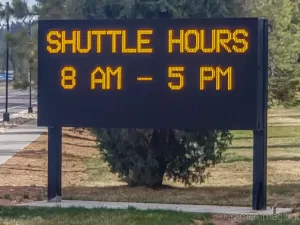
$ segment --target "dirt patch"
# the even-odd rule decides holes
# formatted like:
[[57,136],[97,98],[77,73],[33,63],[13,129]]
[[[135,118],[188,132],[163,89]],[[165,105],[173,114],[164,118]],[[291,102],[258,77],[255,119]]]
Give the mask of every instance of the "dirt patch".
[[[47,148],[48,140],[47,133],[43,134],[35,141],[22,151],[18,152],[15,156],[11,158],[4,164],[0,166],[0,198],[4,200],[0,204],[16,203],[24,201],[35,200],[40,200],[44,199],[46,195],[47,177],[48,165],[47,161],[48,153]],[[63,130],[62,163],[62,187],[68,187],[81,184],[87,177],[84,165],[84,160],[99,156],[99,154],[95,147],[95,139],[87,130],[75,130],[71,128],[67,128]]]
[[0,205],[8,205],[12,202],[10,200],[4,199],[0,199]]

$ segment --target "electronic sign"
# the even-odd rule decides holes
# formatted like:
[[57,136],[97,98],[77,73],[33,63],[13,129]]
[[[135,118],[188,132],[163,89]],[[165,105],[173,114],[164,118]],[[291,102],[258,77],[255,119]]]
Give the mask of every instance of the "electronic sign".
[[38,126],[61,126],[119,128],[163,128],[196,129],[206,128],[217,129],[256,129],[258,125],[258,103],[262,95],[262,56],[263,52],[262,39],[263,32],[262,20],[257,18],[214,19],[114,20],[40,20],[38,26],[38,58]]

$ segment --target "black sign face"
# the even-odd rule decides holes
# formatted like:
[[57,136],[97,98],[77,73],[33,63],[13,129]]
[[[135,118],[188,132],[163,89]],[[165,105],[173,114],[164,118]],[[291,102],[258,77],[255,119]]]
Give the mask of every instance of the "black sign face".
[[150,20],[79,20],[39,21],[38,109],[38,126],[67,126],[117,128],[165,128],[198,129],[204,128],[219,129],[254,129],[257,125],[257,108],[259,73],[259,39],[258,19],[194,19]]

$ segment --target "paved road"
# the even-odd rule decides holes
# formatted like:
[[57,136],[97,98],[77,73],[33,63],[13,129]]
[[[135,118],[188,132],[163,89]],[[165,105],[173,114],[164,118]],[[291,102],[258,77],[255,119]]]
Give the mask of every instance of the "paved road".
[[[27,90],[14,90],[11,88],[9,88],[8,93],[8,112],[11,114],[20,112],[28,109],[29,103],[29,91]],[[0,120],[1,122],[3,118],[3,114],[5,111],[5,102],[6,100],[5,89],[4,87],[0,87]],[[32,104],[33,108],[37,104],[36,91],[33,91],[32,98]]]

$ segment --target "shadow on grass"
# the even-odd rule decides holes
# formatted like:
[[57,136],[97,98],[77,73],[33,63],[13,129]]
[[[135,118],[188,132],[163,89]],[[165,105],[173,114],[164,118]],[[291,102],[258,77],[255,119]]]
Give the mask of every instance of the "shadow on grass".
[[[17,167],[13,166],[6,165],[2,167],[2,168],[10,170],[12,172],[17,173],[18,170],[20,172],[18,173],[23,173],[24,171],[28,172],[47,172],[48,170],[48,168],[46,164],[44,167],[38,166],[27,165],[23,166],[21,165]],[[84,170],[65,169],[64,169],[63,168],[62,172],[68,172],[75,173],[84,172]],[[7,172],[2,172],[1,170],[0,174],[7,175]]]
[[[298,115],[288,115],[287,118],[291,118],[300,119],[300,116]],[[284,117],[282,116],[277,116],[280,117]]]
[[[24,158],[43,158],[47,159],[48,155],[48,151],[45,149],[41,149],[43,150],[31,150],[18,152],[15,156],[17,157]],[[79,156],[74,154],[63,152],[62,155],[62,157],[64,161],[67,160],[88,160],[92,158],[90,157],[83,156],[81,155]]]
[[95,145],[90,145],[80,144],[76,144],[68,142],[64,142],[65,145],[77,146],[78,147],[92,148],[96,148],[97,147],[96,143]]
[[[62,193],[62,198],[66,200],[89,200],[115,202],[133,202],[156,203],[183,204],[210,205],[246,206],[251,206],[251,201],[252,187],[250,186],[240,186],[208,187],[193,187],[181,188],[168,186],[158,189],[154,189],[143,187],[114,186],[102,187],[89,187],[81,186],[63,188]],[[278,207],[299,207],[300,187],[300,182],[295,184],[268,185],[268,205],[278,204]],[[21,187],[11,186],[0,186],[0,198],[3,198],[8,195],[11,200],[27,195],[27,199],[22,199],[25,201],[29,201],[46,200],[47,191],[46,187],[29,187],[25,186]]]
[[[234,155],[236,156],[228,156],[228,158],[225,158],[223,162],[222,160],[222,163],[227,163],[244,162],[252,162],[253,160],[252,158],[245,156],[240,156]],[[276,157],[271,156],[273,157],[268,157],[267,161],[269,162],[284,161],[300,161],[300,157],[295,156],[291,157],[281,156]]]
[[[42,149],[40,150],[31,150],[15,152],[9,151],[2,151],[0,152],[0,156],[10,155],[13,153],[17,153],[13,156],[16,158],[23,158],[25,162],[26,159],[43,159],[47,162],[48,155],[48,151],[46,149]],[[81,155],[79,156],[75,154],[64,152],[62,154],[62,159],[64,162],[69,161],[87,160],[91,160],[93,158],[91,157]],[[5,165],[0,165],[0,167],[4,167],[8,166],[15,167],[15,169],[19,169],[23,166],[22,165],[8,164],[3,164]]]
[[300,161],[300,157],[298,156],[288,157],[284,157],[285,156],[281,157],[272,157],[268,158],[268,161],[285,161],[283,160],[292,161]]
[[[253,140],[253,137],[251,136],[246,136],[248,137],[242,136],[238,137],[240,136],[235,137],[234,135],[233,141],[234,140]],[[278,138],[287,138],[296,137],[297,135],[292,136],[290,135],[283,136],[285,135],[281,136],[268,136],[268,138],[275,138],[273,139]]]
[[63,137],[67,138],[71,138],[76,139],[90,141],[95,141],[95,139],[87,137],[85,137],[77,135],[72,135],[67,133],[63,133]]
[[[38,172],[42,172],[47,171],[47,164],[43,169],[41,166],[27,165],[20,165],[17,167],[13,165],[6,165],[6,164],[1,166],[2,169],[8,169],[8,170],[16,172],[16,171],[20,171],[24,172],[22,171]],[[8,175],[7,174],[6,170],[5,172],[1,171],[0,174]]]
[[221,162],[224,163],[228,163],[243,162],[252,162],[253,160],[252,158],[244,156],[240,156],[236,155],[232,156],[229,155],[227,158],[223,158],[225,159]]
[[[300,147],[300,143],[298,144],[282,144],[274,145],[272,144],[273,145],[268,145],[268,148],[296,148]],[[230,149],[253,149],[253,146],[249,146],[250,145],[246,146],[230,146]]]
[[[97,146],[96,144],[94,145],[80,144],[68,142],[64,141],[63,144],[63,145],[67,145],[79,147],[90,148],[96,148]],[[1,144],[15,144],[28,143],[28,141],[5,141],[1,142]],[[45,144],[46,147],[48,145],[48,141],[39,141],[37,140],[32,143],[41,144]],[[11,149],[7,149],[8,152]],[[1,150],[0,155],[2,152]]]

